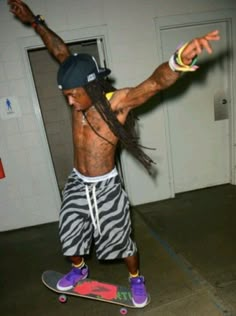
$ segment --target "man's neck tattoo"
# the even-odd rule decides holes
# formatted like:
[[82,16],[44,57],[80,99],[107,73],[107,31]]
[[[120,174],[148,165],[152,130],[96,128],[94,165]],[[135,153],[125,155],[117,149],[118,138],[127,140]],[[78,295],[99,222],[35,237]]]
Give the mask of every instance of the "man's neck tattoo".
[[81,119],[82,125],[86,125],[87,123],[87,115],[90,110],[93,111],[96,109],[94,108],[96,107],[92,106],[90,107],[86,110],[83,110],[82,113],[82,121]]

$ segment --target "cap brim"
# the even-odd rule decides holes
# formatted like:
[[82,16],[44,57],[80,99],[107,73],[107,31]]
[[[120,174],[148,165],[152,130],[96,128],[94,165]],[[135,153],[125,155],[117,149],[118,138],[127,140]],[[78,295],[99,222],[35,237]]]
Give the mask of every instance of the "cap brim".
[[100,77],[104,77],[108,76],[111,72],[111,70],[107,68],[99,68],[99,73],[97,74],[99,78]]

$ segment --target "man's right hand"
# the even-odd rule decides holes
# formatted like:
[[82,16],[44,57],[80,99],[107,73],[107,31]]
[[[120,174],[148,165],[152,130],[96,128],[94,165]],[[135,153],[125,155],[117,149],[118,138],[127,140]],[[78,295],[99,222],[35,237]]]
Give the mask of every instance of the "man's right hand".
[[[44,24],[37,24],[34,28],[35,31],[41,38],[48,50],[56,60],[60,63],[64,62],[64,60],[70,56],[70,52],[64,41],[54,32]],[[10,11],[23,23],[28,24],[32,24],[35,20],[35,15],[31,10],[25,3],[20,0],[7,0],[10,7]]]
[[23,2],[20,0],[8,0],[8,3],[10,7],[10,12],[11,12],[23,23],[27,24],[31,24],[34,22],[35,18],[35,16],[28,6]]

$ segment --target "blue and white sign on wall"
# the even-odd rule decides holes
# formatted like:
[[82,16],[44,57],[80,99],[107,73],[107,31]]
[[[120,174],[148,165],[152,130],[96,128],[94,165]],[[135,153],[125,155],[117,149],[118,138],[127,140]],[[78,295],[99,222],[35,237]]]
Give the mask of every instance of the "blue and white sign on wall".
[[8,96],[10,97],[1,98],[0,101],[0,115],[1,119],[5,120],[8,119],[19,117],[21,116],[21,110],[17,98],[13,96]]

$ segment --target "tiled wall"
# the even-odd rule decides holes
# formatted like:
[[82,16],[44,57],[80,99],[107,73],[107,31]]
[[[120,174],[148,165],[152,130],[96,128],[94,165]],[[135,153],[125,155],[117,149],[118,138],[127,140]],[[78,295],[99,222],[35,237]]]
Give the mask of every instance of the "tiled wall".
[[[19,102],[22,113],[21,117],[4,120],[0,119],[0,153],[7,178],[0,180],[0,231],[44,223],[57,220],[60,203],[60,199],[52,163],[49,159],[48,146],[39,118],[32,85],[29,81],[21,47],[22,40],[36,36],[33,29],[25,27],[10,14],[6,0],[0,0],[0,99],[10,96],[15,96]],[[164,16],[178,14],[184,14],[235,7],[235,2],[228,0],[224,1],[220,0],[208,1],[203,0],[195,1],[184,0],[176,2],[169,0],[76,0],[39,0],[28,0],[27,2],[37,14],[43,14],[48,22],[49,26],[58,32],[101,25],[105,25],[107,30],[110,61],[117,87],[134,85],[146,78],[155,68],[157,61],[157,43],[153,17]],[[150,147],[157,147],[162,154],[159,165],[161,178],[158,184],[158,191],[163,198],[168,187],[168,172],[166,152],[164,120],[162,110],[158,110],[155,115],[157,115],[156,120],[149,121],[147,115],[141,129],[147,130],[142,136],[145,140],[145,144],[149,145],[150,135],[157,135]],[[128,189],[130,185],[135,190],[135,183],[139,183],[139,176],[147,183],[143,189],[143,201],[147,202],[156,186],[145,174],[136,172],[137,168],[133,164],[126,164],[129,168],[126,178]],[[50,78],[48,89],[52,89],[52,82]],[[135,172],[137,176],[135,180],[131,177]],[[53,106],[54,102],[50,102],[50,106]]]

